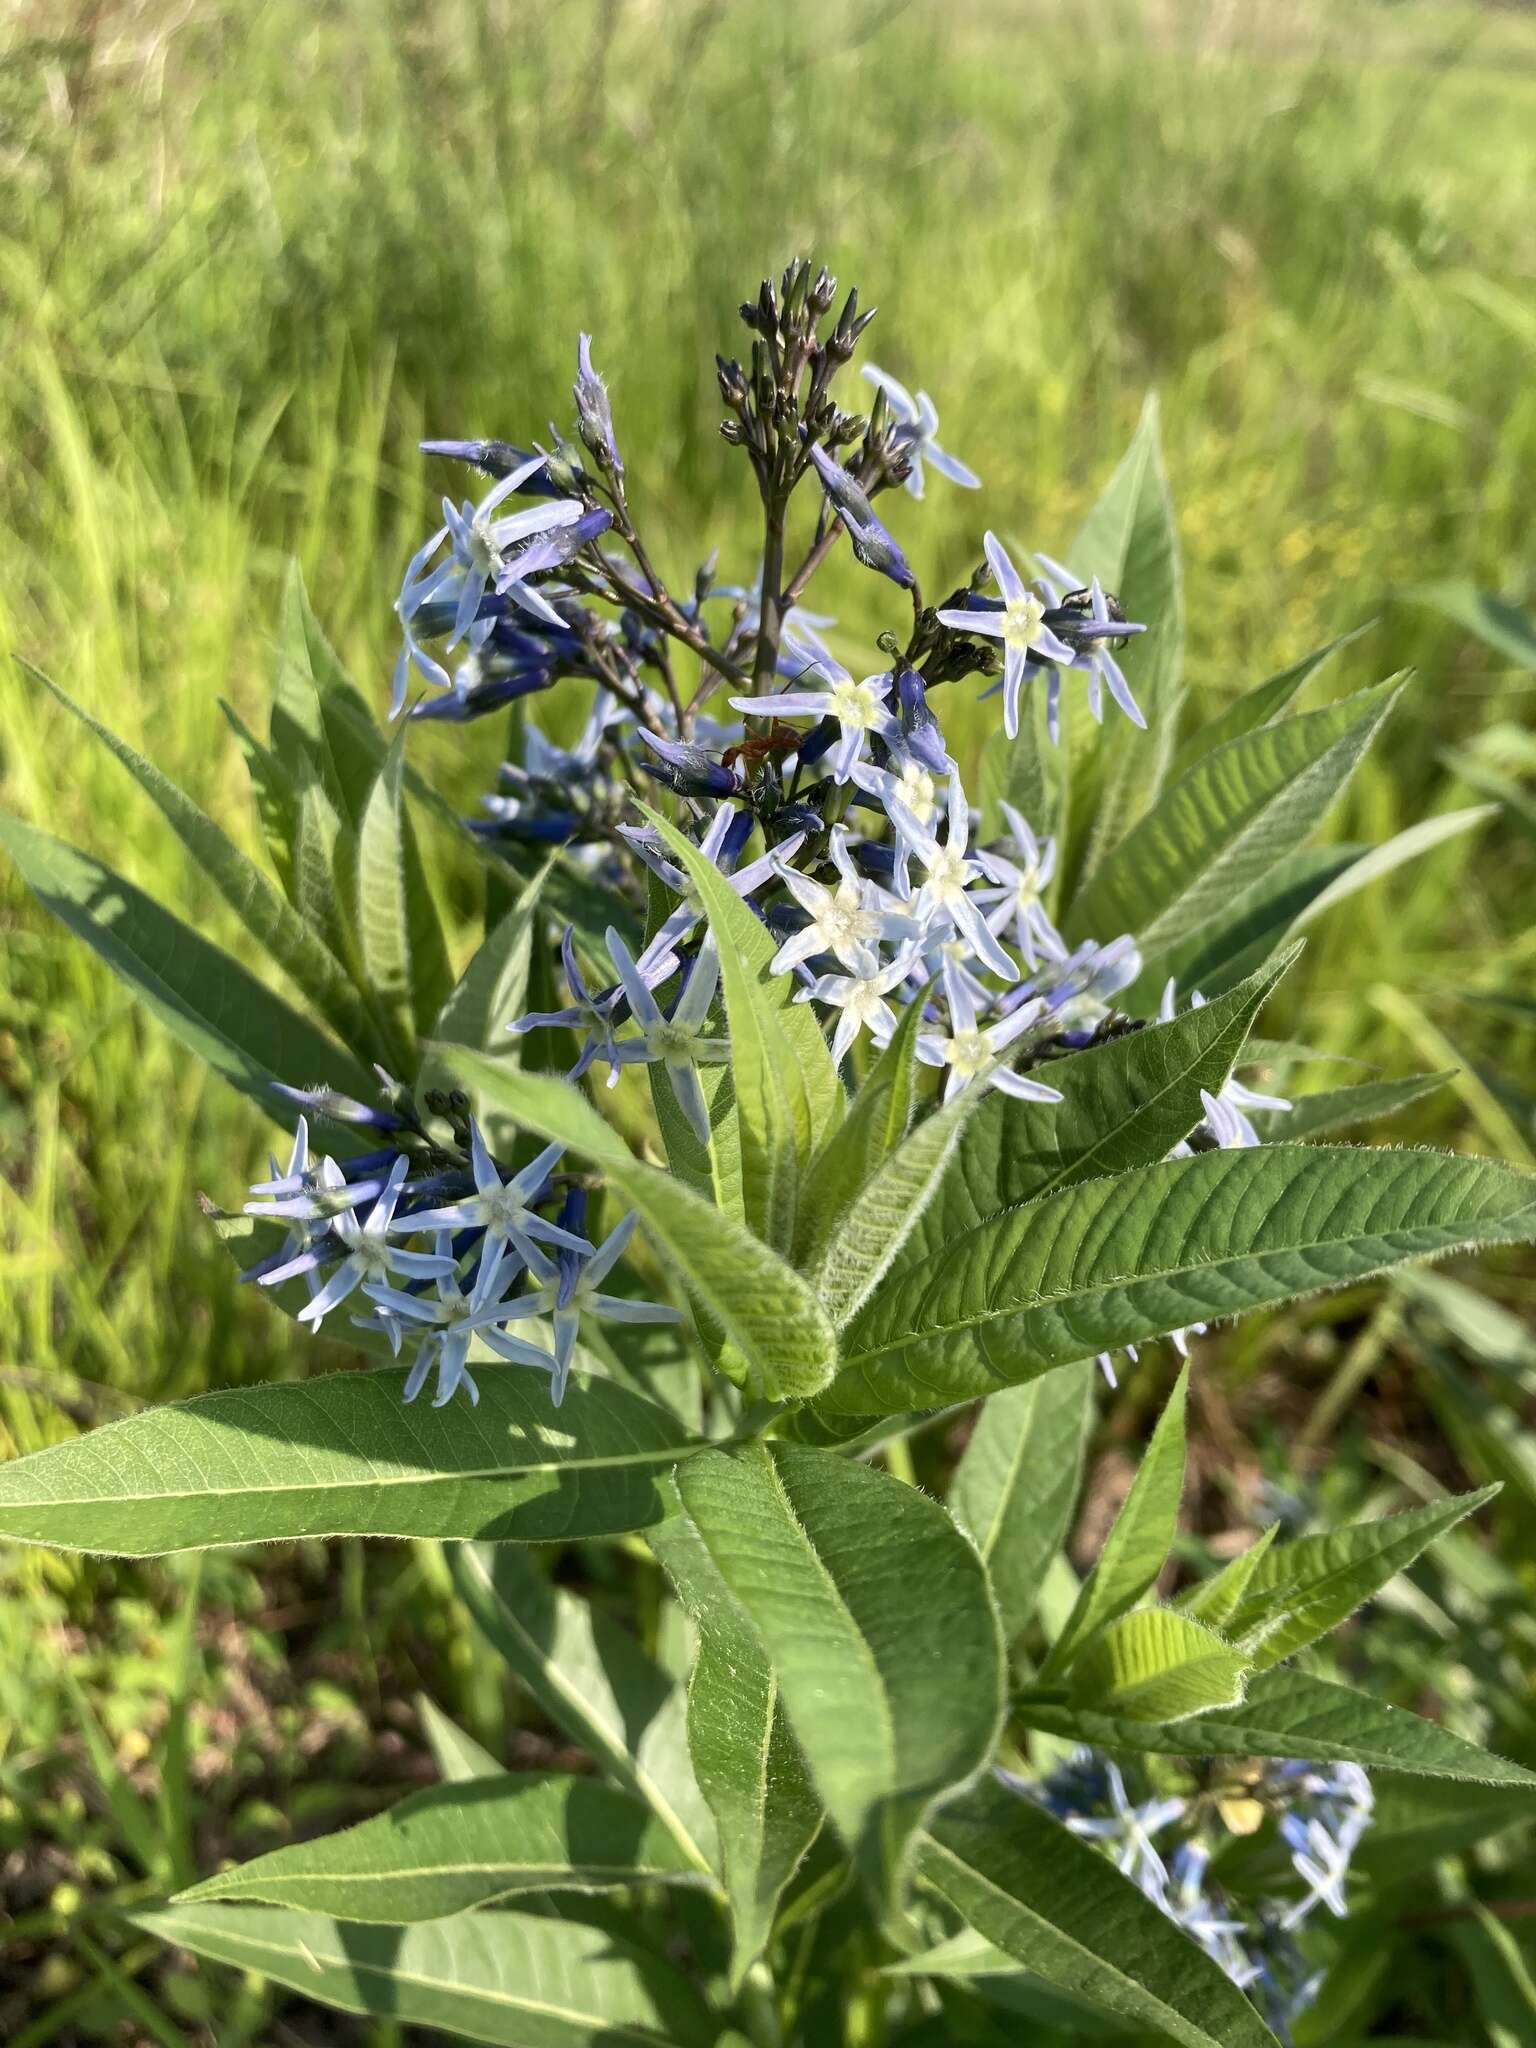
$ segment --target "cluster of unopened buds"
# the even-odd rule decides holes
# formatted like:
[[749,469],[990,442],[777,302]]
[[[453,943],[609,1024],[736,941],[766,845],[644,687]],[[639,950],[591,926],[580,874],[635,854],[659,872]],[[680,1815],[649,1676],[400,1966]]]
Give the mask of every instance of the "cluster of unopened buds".
[[[719,359],[725,438],[749,455],[764,502],[767,546],[751,585],[718,584],[712,557],[682,597],[668,590],[635,526],[608,394],[582,336],[574,392],[578,435],[530,452],[494,439],[424,443],[494,479],[478,502],[443,500],[443,522],[411,559],[396,603],[402,634],[391,715],[467,721],[513,704],[514,751],[473,829],[491,849],[549,844],[642,909],[658,883],[676,901],[638,950],[610,929],[603,955],[567,931],[562,952],[569,1005],[510,1021],[513,1032],[566,1027],[579,1034],[573,1077],[605,1064],[610,1086],[629,1064],[660,1065],[701,1143],[711,1136],[703,1069],[728,1057],[714,955],[698,899],[652,827],[634,821],[633,793],[657,783],[675,795],[679,824],[778,941],[772,963],[828,1021],[837,1065],[888,1044],[907,1005],[920,1005],[916,1056],[943,1075],[942,1097],[988,1087],[1046,1106],[1060,1098],[1045,1076],[1053,1059],[1141,1026],[1113,1004],[1143,973],[1131,934],[1067,945],[1047,909],[1057,847],[1008,804],[985,839],[932,699],[974,675],[1001,698],[1003,732],[1017,744],[1026,692],[1043,689],[1046,730],[1058,738],[1064,689],[1079,687],[1095,720],[1107,709],[1145,725],[1116,653],[1144,631],[1098,583],[1041,554],[1032,580],[992,531],[971,583],[929,608],[904,551],[871,502],[897,486],[921,498],[927,470],[972,489],[980,479],[938,443],[934,403],[870,365],[875,400],[867,417],[840,411],[830,389],[869,320],[852,293],[824,336],[837,285],[798,263],[741,310],[754,337],[748,364]],[[433,1206],[432,1186],[371,1174],[338,1190],[309,1172],[302,1134],[294,1168],[266,1193],[306,1233],[286,1264],[323,1275],[305,1317],[317,1323],[355,1282],[394,1341],[421,1323],[437,1358],[445,1391],[464,1380],[461,1338],[473,1327],[500,1356],[528,1361],[529,1345],[504,1333],[532,1298],[563,1305],[596,1256],[569,1219],[499,1236],[501,1262],[463,1248],[464,1205]],[[838,660],[799,601],[811,577],[844,535],[857,561],[908,595],[911,630],[881,636],[882,668],[857,676]],[[1188,1144],[1206,1148],[1259,1142],[1249,1111],[1287,1108],[1229,1079]],[[580,735],[567,746],[540,730],[528,701],[564,682],[593,690]],[[803,481],[818,499],[814,529],[798,566],[785,555],[785,507]],[[475,1201],[543,1201],[547,1190],[519,1175],[520,1195],[486,1193],[484,1148],[474,1139]],[[1170,983],[1159,1014],[1172,1017],[1181,1001]],[[525,1272],[537,1293],[507,1299]],[[360,1225],[361,1185],[377,1206]]]
[[[1317,1995],[1323,1973],[1307,1960],[1296,1934],[1320,1907],[1340,1919],[1348,1913],[1345,1884],[1354,1855],[1373,1819],[1374,1796],[1367,1773],[1354,1763],[1264,1762],[1239,1781],[1174,1792],[1142,1785],[1131,1791],[1121,1766],[1093,1749],[1083,1748],[1041,1779],[1032,1781],[1005,1775],[1005,1780],[1102,1850],[1162,1912],[1184,1929],[1256,2003],[1282,2041]],[[1263,1826],[1270,1819],[1300,1888],[1293,1897],[1240,1897],[1219,1882],[1222,1849]]]

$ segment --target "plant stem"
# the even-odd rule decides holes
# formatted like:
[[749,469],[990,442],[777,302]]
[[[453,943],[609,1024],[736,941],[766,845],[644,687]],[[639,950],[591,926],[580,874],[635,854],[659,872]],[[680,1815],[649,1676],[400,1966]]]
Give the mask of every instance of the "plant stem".
[[765,539],[759,603],[759,618],[752,683],[753,695],[768,694],[776,674],[786,602],[781,588],[784,558],[786,498],[780,491],[765,496]]

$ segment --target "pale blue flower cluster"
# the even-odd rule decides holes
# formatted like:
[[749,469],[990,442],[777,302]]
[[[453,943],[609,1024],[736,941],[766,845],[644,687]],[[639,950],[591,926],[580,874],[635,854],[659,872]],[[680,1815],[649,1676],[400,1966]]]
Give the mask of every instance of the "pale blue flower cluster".
[[1368,1775],[1357,1765],[1280,1761],[1264,1764],[1256,1780],[1242,1785],[1242,1803],[1270,1817],[1299,1883],[1294,1896],[1241,1898],[1221,1885],[1219,1853],[1227,1835],[1218,1798],[1141,1787],[1133,1797],[1120,1764],[1094,1750],[1082,1747],[1038,1782],[1001,1774],[1012,1787],[1042,1805],[1081,1838],[1093,1842],[1165,1914],[1181,1926],[1253,2001],[1282,2041],[1318,1993],[1322,1972],[1308,1961],[1295,1936],[1320,1906],[1339,1919],[1347,1915],[1346,1882],[1354,1854],[1372,1823],[1374,1798]]
[[[970,490],[980,479],[940,443],[934,401],[872,365],[864,373],[881,395],[869,423],[840,414],[815,383],[791,466],[822,494],[811,555],[794,576],[770,558],[750,584],[717,584],[711,555],[686,599],[671,599],[633,529],[611,399],[582,335],[574,391],[579,446],[559,438],[549,456],[490,441],[428,443],[493,477],[479,503],[444,501],[444,523],[411,562],[397,605],[403,631],[395,710],[413,672],[431,688],[412,715],[464,719],[571,679],[597,686],[580,736],[560,746],[520,703],[515,751],[473,829],[491,842],[546,842],[647,912],[643,944],[610,929],[602,946],[567,930],[561,951],[569,1002],[515,1019],[512,1031],[571,1030],[578,1046],[570,1078],[644,1064],[702,1146],[711,1142],[712,1069],[730,1057],[716,958],[697,891],[654,827],[635,823],[629,795],[646,778],[674,794],[676,822],[774,938],[770,967],[825,1018],[834,1062],[844,1070],[885,1048],[914,1004],[916,1058],[940,1074],[943,1100],[982,1087],[1051,1105],[1050,1061],[1138,1025],[1115,1007],[1143,974],[1132,934],[1067,944],[1050,913],[1058,850],[1014,805],[1000,804],[996,833],[985,831],[946,741],[933,692],[969,673],[996,679],[1007,741],[1018,741],[1026,692],[1041,689],[1048,732],[1059,736],[1064,679],[1081,677],[1085,709],[1100,720],[1107,700],[1137,728],[1146,723],[1116,653],[1144,631],[1099,584],[1040,554],[1032,582],[994,532],[984,534],[985,567],[944,605],[927,610],[907,554],[871,501],[897,483],[921,499],[928,471]],[[836,623],[799,602],[810,566],[845,536],[857,561],[909,594],[914,626],[905,653],[885,634],[886,666],[865,675],[846,667],[816,631]],[[317,1296],[327,1307],[351,1286],[394,1287],[392,1210],[359,1223],[338,1214],[291,1256],[346,1253]],[[1287,1106],[1231,1080],[1205,1099],[1205,1120],[1180,1151],[1258,1142],[1251,1112]],[[476,1225],[538,1293],[549,1235],[498,1238],[483,1217]],[[469,1212],[415,1203],[402,1216],[426,1215],[415,1258],[441,1263],[435,1232],[470,1228]],[[750,379],[721,358],[721,391],[736,414],[728,440],[754,432]],[[414,1275],[416,1297],[445,1285],[443,1318],[466,1316],[436,1263]],[[679,641],[700,659],[701,687],[685,702],[674,661]],[[845,362],[858,322],[850,301],[833,354]],[[453,675],[427,642],[465,650]],[[474,1287],[477,1315],[492,1301],[488,1280]],[[1170,983],[1159,1015],[1175,1015],[1178,994]]]
[[[411,1179],[411,1155],[401,1150],[347,1161],[310,1157],[307,1119],[301,1118],[288,1165],[253,1187],[247,1215],[289,1225],[286,1245],[242,1276],[271,1288],[302,1277],[310,1294],[297,1319],[317,1330],[333,1310],[360,1296],[370,1309],[353,1323],[386,1339],[395,1355],[413,1353],[402,1396],[413,1401],[435,1367],[439,1407],[462,1387],[474,1403],[480,1396],[469,1363],[475,1345],[502,1362],[545,1369],[556,1406],[563,1397],[583,1314],[632,1323],[680,1320],[675,1308],[599,1290],[629,1243],[637,1219],[630,1214],[597,1248],[585,1237],[586,1190],[574,1181],[562,1189],[555,1179],[564,1148],[551,1144],[514,1172],[494,1159],[476,1122],[469,1120],[467,1169]],[[510,1327],[534,1317],[549,1328],[547,1344],[513,1334]],[[555,1219],[542,1213],[558,1200]]]

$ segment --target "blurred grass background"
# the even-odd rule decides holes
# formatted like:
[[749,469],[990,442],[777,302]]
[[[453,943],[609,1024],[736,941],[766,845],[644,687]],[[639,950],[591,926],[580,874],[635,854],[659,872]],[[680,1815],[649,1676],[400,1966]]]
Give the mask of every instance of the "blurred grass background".
[[[1376,620],[1327,681],[1337,691],[1415,664],[1419,687],[1332,827],[1371,840],[1475,797],[1444,750],[1473,744],[1519,765],[1536,676],[1407,595],[1445,577],[1529,599],[1536,528],[1536,17],[1528,8],[1359,0],[607,0],[41,0],[7,0],[0,33],[0,801],[93,850],[235,941],[221,906],[199,897],[160,821],[8,661],[30,657],[184,783],[253,850],[255,817],[217,698],[262,721],[283,562],[297,552],[326,627],[381,704],[394,649],[389,599],[442,481],[414,451],[422,433],[531,435],[567,415],[577,329],[593,330],[638,494],[676,581],[714,544],[730,577],[755,560],[747,470],[715,438],[714,348],[736,348],[734,304],[794,252],[813,251],[881,308],[868,353],[937,398],[946,442],[985,476],[987,514],[1006,531],[1060,553],[1156,388],[1185,552],[1194,716],[1344,630]],[[299,1368],[289,1326],[237,1291],[192,1196],[235,1191],[271,1135],[200,1073],[5,872],[0,885],[0,1451],[18,1452],[131,1405]],[[1536,876],[1530,827],[1507,813],[1377,886],[1316,930],[1281,1024],[1394,1072],[1456,1062],[1462,1078],[1385,1133],[1533,1159],[1530,999]],[[1475,1430],[1449,1466],[1399,1307],[1363,1295],[1246,1326],[1203,1377],[1219,1456],[1298,1478],[1285,1446],[1323,1386],[1383,1388],[1381,1409],[1332,1417],[1356,1462],[1326,1482],[1353,1502],[1379,1499],[1382,1441],[1436,1480],[1484,1476]],[[37,1772],[75,1718],[64,1685],[78,1671],[108,1699],[124,1741],[155,1721],[101,1645],[142,1627],[153,1663],[177,1581],[25,1558],[11,1564],[0,1624],[15,1675],[0,1727],[0,1830],[39,1795]],[[892,517],[936,590],[971,567],[977,503],[939,482]],[[380,1602],[360,1586],[323,1614],[315,1557],[283,1565],[309,1587],[285,1773],[311,1683],[329,1713],[332,1645]],[[488,733],[423,734],[423,763],[470,790],[492,772]],[[425,1660],[470,1719],[495,1715],[448,1620]],[[844,564],[817,592],[852,631],[881,623],[878,594]],[[1527,1487],[1500,1530],[1506,1556],[1536,1510],[1536,1456],[1525,1433],[1511,1456]],[[219,1596],[257,1641],[270,1592],[236,1571]],[[375,1705],[419,1652],[380,1622]],[[1533,1299],[1530,1268],[1506,1260],[1489,1283],[1519,1312]],[[402,1608],[418,1598],[423,1562],[374,1564]],[[1507,1746],[1532,1740],[1513,1705],[1480,1731]],[[1156,1372],[1128,1393],[1123,1432],[1158,1389]]]

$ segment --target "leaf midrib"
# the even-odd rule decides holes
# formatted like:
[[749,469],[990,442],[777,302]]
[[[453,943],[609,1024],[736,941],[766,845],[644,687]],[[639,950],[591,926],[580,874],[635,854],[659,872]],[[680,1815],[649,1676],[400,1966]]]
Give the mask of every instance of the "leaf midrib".
[[[316,1970],[334,1969],[452,1995],[518,2011],[524,2011],[586,2027],[596,2026],[609,2035],[619,2035],[655,2048],[667,2038],[648,2025],[613,2020],[600,2013],[584,2012],[532,1997],[508,1994],[499,1990],[371,1962],[348,1955],[318,1954],[295,1936],[295,1947],[235,1930],[213,1929],[213,1938],[249,1952],[309,1962]],[[162,1938],[175,1939],[168,1930]],[[150,1922],[153,1932],[162,1932]]]
[[308,1479],[257,1486],[249,1484],[129,1494],[117,1492],[71,1497],[30,1498],[4,1501],[5,1509],[71,1508],[102,1505],[105,1501],[125,1506],[218,1498],[266,1498],[295,1493],[334,1494],[366,1488],[371,1492],[388,1488],[522,1477],[555,1476],[584,1471],[670,1463],[696,1454],[705,1445],[690,1443],[637,1453],[624,1453],[523,1465],[506,1464],[476,1468],[435,1470],[382,1477],[372,1473],[334,1481]]
[[[1151,1282],[1177,1282],[1197,1274],[1218,1272],[1233,1266],[1284,1256],[1301,1256],[1374,1238],[1384,1243],[1393,1238],[1460,1229],[1462,1224],[1403,1226],[1380,1232],[1365,1231],[1248,1251],[1139,1274],[1126,1275],[1096,1283],[1091,1290],[1080,1287],[1018,1299],[948,1322],[931,1324],[843,1359],[840,1373],[923,1341],[946,1337],[1020,1312],[1051,1309],[1086,1293],[1109,1294]],[[1500,1230],[1516,1225],[1523,1216],[1536,1217],[1535,1200],[1500,1220]],[[1035,1205],[1029,1202],[998,1212],[966,1235]],[[956,1258],[956,1249],[950,1246],[944,1255],[949,1262]],[[1467,1249],[1482,1241],[1474,1237],[1464,1240]],[[1456,1249],[1454,1240],[1443,1249]],[[1368,1278],[1368,1271],[1352,1277]]]
[[[1019,1913],[1101,1971],[1109,1971],[1135,1987],[1172,2024],[1168,2031],[1187,2040],[1192,2023],[1157,1994],[1127,1975],[1095,1950],[1086,1946],[1076,1937],[1047,1919],[955,1852],[929,1835],[924,1835],[924,1848],[934,1852],[1008,1908]],[[1203,2028],[1198,2027],[1198,2038],[1213,2048],[1221,2048],[1221,2044]],[[1019,1968],[1027,1969],[1028,1965],[1019,1962]]]

